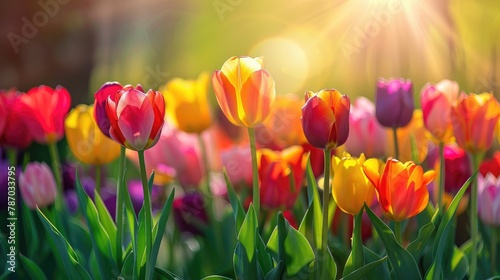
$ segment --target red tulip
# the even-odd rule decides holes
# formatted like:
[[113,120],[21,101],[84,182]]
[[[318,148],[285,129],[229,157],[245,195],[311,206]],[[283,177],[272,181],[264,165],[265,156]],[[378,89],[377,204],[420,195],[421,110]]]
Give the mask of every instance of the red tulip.
[[16,90],[10,90],[6,92],[0,92],[0,103],[4,103],[5,114],[5,126],[2,133],[0,133],[0,145],[21,149],[27,148],[32,143],[32,136],[25,124],[23,118],[24,120],[25,115],[21,113],[21,93]]
[[[159,138],[161,129],[164,123],[165,107],[165,103],[161,92],[150,90],[146,93],[141,91],[140,87],[134,88],[128,85],[115,93],[111,92],[108,96],[105,104],[106,114],[102,114],[102,109],[96,109],[95,118],[101,129],[106,129],[106,122],[109,121],[109,135],[116,141],[127,148],[138,151],[145,150],[155,145]],[[102,97],[100,94],[96,94],[96,105],[100,102]],[[109,91],[113,91],[115,86],[109,88]],[[109,93],[106,91],[102,91],[103,95]]]
[[58,86],[54,89],[44,85],[28,90],[26,94],[21,96],[21,100],[20,113],[24,115],[23,119],[28,129],[36,142],[43,144],[55,143],[64,136],[64,119],[70,108],[71,104],[71,97],[69,93],[64,87]]
[[349,119],[350,101],[347,96],[334,89],[322,90],[316,93],[310,91],[306,93],[306,102],[302,109],[302,115],[301,120],[304,133],[309,143],[314,146],[321,149],[333,149],[345,143],[349,134]]
[[307,154],[301,146],[293,146],[280,152],[276,152],[268,149],[261,149],[258,151],[260,155],[259,165],[260,193],[261,205],[274,209],[284,208],[288,209],[292,208],[301,190],[303,183],[307,158]]

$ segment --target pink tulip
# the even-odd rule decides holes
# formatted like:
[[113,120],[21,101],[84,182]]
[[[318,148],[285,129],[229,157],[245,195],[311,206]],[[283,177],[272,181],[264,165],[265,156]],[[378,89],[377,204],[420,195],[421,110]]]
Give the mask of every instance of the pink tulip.
[[[140,87],[134,88],[128,84],[113,95],[112,93],[107,97],[106,104],[106,113],[104,116],[101,109],[95,114],[96,122],[101,129],[105,128],[107,120],[110,123],[109,134],[113,140],[130,149],[138,151],[146,150],[155,145],[159,138],[161,129],[164,123],[165,107],[165,102],[161,92],[150,90],[146,93],[142,92]],[[101,96],[97,93],[95,102],[99,104]],[[116,84],[113,88],[117,88]]]
[[46,163],[32,162],[25,167],[24,173],[22,171],[19,178],[19,188],[23,199],[25,203],[29,208],[34,209],[37,207],[44,207],[54,203],[56,196],[56,185],[54,177],[51,170]]
[[490,173],[489,173],[484,176],[482,174],[478,174],[478,212],[479,216],[484,223],[494,226],[500,226],[500,176],[496,177]]
[[386,129],[379,124],[375,115],[375,105],[368,99],[364,97],[359,97],[351,107],[349,118],[350,126],[350,133],[345,144],[346,151],[347,151],[354,156],[358,156],[363,152],[367,158],[374,157],[381,157],[385,155],[385,145],[381,145],[381,143],[385,143],[387,135]]
[[[164,125],[160,133],[158,143],[153,147],[145,151],[146,174],[150,174],[154,169],[155,173],[155,181],[159,178],[164,177],[175,176],[183,186],[195,186],[199,184],[203,176],[203,166],[196,136],[185,133],[168,125]],[[126,155],[138,164],[137,153],[128,152]]]
[[224,167],[231,182],[235,187],[240,184],[245,184],[248,186],[252,186],[252,169],[250,153],[250,148],[247,146],[235,146],[223,151],[221,154],[221,160]]
[[453,126],[451,120],[450,113],[453,102],[458,98],[459,90],[458,83],[450,80],[444,80],[435,85],[426,84],[422,90],[421,95],[421,102],[423,113],[424,124],[428,131],[440,142],[445,143],[451,141],[453,134]]
[[23,119],[30,133],[32,134],[35,141],[42,144],[54,143],[60,140],[64,135],[64,119],[70,108],[71,104],[71,97],[69,93],[64,87],[58,86],[54,89],[44,85],[28,90],[26,94],[21,96],[21,102],[20,113],[23,114]]

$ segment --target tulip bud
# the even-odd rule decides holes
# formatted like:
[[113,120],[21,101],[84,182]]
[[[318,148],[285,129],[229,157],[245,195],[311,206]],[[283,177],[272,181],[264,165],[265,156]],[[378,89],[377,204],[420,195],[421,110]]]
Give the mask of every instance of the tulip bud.
[[34,209],[37,207],[44,207],[54,203],[56,196],[56,183],[51,170],[46,163],[32,162],[25,167],[24,172],[21,172],[19,179],[19,186],[22,197],[25,203],[29,208]]

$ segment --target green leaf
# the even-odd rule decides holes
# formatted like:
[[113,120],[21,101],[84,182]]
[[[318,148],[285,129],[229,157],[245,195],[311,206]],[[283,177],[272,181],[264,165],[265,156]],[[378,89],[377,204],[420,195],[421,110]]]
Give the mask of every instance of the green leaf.
[[267,273],[264,279],[267,280],[280,280],[283,278],[284,274],[284,270],[285,266],[283,262],[281,261],[279,262],[278,262],[277,266]]
[[[301,233],[294,229],[282,215],[278,215],[279,220],[278,225],[273,232],[267,244],[267,248],[271,255],[277,260],[282,260],[285,264],[286,277],[291,278],[298,277],[298,275],[303,276],[303,273],[309,273],[309,266],[315,259],[314,253],[308,241]],[[282,249],[280,250],[280,242],[282,242]],[[279,226],[281,222],[282,226]],[[280,251],[285,251],[281,253],[281,255]]]
[[[388,268],[388,264],[387,262],[383,262],[380,266],[375,267],[366,273],[365,277],[368,279],[390,279],[390,273]],[[363,249],[366,263],[369,263],[377,261],[381,259],[381,257],[368,248],[364,246],[363,245]]]
[[464,184],[459,191],[450,204],[443,217],[439,226],[434,240],[433,249],[434,260],[429,270],[428,270],[425,279],[442,279],[443,275],[443,271],[442,262],[443,256],[448,239],[448,234],[452,226],[452,221],[460,202],[468,187],[476,175],[477,170]]
[[439,210],[437,210],[429,223],[420,228],[417,239],[416,239],[408,245],[407,249],[412,255],[415,260],[421,259],[420,258],[420,257],[425,247],[428,243],[434,231],[435,227],[435,225],[434,225],[439,214],[438,215]]
[[260,235],[257,235],[257,244],[256,242],[257,248],[257,259],[263,274],[265,275],[269,273],[273,268],[274,266],[272,258],[266,250],[266,245],[262,239]]
[[43,256],[40,256],[39,243],[39,235],[38,228],[36,225],[32,210],[27,207],[25,203],[21,203],[22,211],[22,221],[27,250],[28,250],[27,255],[32,258],[36,257],[39,258]]
[[155,270],[156,274],[163,276],[168,280],[181,280],[183,279],[171,272],[166,270],[159,267],[155,267]]
[[377,260],[369,263],[353,271],[347,275],[342,278],[344,280],[351,280],[360,279],[364,277],[370,272],[387,260],[387,256],[385,256]]
[[256,256],[258,223],[256,214],[252,203],[238,233],[238,240],[233,257],[234,268],[237,279],[263,279],[262,272],[258,264],[257,258]]
[[117,259],[116,252],[116,230],[117,232],[116,226],[109,212],[102,199],[97,191],[95,191],[94,194],[95,205],[97,210],[99,221],[106,232],[108,236],[111,247],[111,252],[112,252],[115,263]]
[[241,202],[236,194],[227,174],[225,168],[224,171],[224,176],[228,192],[228,194],[233,211],[234,219],[235,217],[236,227],[236,232],[239,232],[242,224],[245,218],[245,212],[243,207],[242,206]]
[[299,232],[306,236],[310,243],[313,248],[316,248],[316,252],[321,251],[322,243],[322,219],[323,215],[322,210],[320,203],[320,199],[318,191],[318,187],[309,160],[308,162],[306,172],[309,205],[305,215],[304,216],[299,227]]
[[61,263],[60,267],[61,271],[64,271],[69,278],[67,279],[92,279],[88,273],[79,263],[77,255],[71,246],[64,237],[59,231],[47,218],[41,211],[38,207],[37,209],[37,213],[46,231],[49,235],[57,251],[54,255],[59,261],[57,262]]
[[[82,188],[77,173],[76,178],[76,186],[80,208],[81,208],[89,229],[90,237],[95,254],[97,264],[99,268],[100,276],[106,279],[117,277],[120,274],[114,258],[113,257],[113,251],[110,242],[111,239],[102,223],[95,205]],[[99,196],[96,192],[96,201],[99,201]],[[115,241],[116,239],[116,228],[115,230]]]
[[227,277],[216,275],[210,275],[212,276],[208,276],[202,279],[203,280],[232,280],[232,279]]
[[363,208],[354,218],[354,226],[352,240],[352,249],[344,268],[343,275],[344,276],[348,275],[362,267],[365,263],[364,261],[363,246],[361,234],[361,221],[363,212]]
[[417,265],[411,254],[402,247],[396,240],[394,234],[389,227],[380,220],[365,203],[365,209],[373,225],[385,247],[389,259],[393,267],[395,275],[397,275],[398,279],[422,279]]
[[139,278],[144,278],[145,272],[145,266],[147,258],[146,253],[146,234],[152,234],[145,231],[145,226],[146,214],[143,207],[139,213],[139,222],[135,229],[135,239],[134,254],[136,267],[135,268],[135,272],[139,274]]
[[133,279],[134,275],[134,267],[135,269],[134,262],[134,256],[133,252],[130,252],[125,256],[121,272],[120,273],[120,277],[124,279]]
[[23,255],[19,254],[20,259],[22,264],[30,278],[34,280],[45,280],[47,279],[45,275],[39,266],[34,262]]
[[151,252],[150,261],[152,265],[150,267],[151,271],[150,271],[149,275],[153,275],[154,266],[155,266],[158,254],[158,253],[166,226],[167,221],[171,210],[173,201],[175,194],[175,189],[172,190],[164,206],[159,219],[155,226],[154,231],[156,234]]

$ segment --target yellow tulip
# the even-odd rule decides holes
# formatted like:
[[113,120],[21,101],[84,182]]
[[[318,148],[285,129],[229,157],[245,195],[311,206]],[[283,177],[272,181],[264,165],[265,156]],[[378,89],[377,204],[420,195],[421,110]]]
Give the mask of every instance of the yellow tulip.
[[375,195],[375,190],[373,185],[364,174],[363,169],[363,165],[365,161],[365,157],[362,153],[359,158],[352,158],[349,153],[344,153],[342,159],[334,156],[332,162],[333,179],[332,186],[332,194],[339,208],[346,213],[353,215],[357,215],[361,210],[365,203],[370,206]]
[[165,98],[167,107],[166,110],[170,120],[171,120],[178,129],[188,133],[200,133],[209,127],[213,121],[210,112],[210,107],[207,98],[207,91],[210,78],[209,74],[205,72],[200,74],[197,80],[187,80],[179,78],[175,78],[168,82],[161,91]]
[[90,106],[82,104],[71,110],[65,121],[65,133],[69,148],[75,157],[80,161],[87,164],[98,165],[106,164],[116,159],[120,153],[120,145],[107,137],[102,133],[96,124],[93,117],[94,106],[90,104]]

